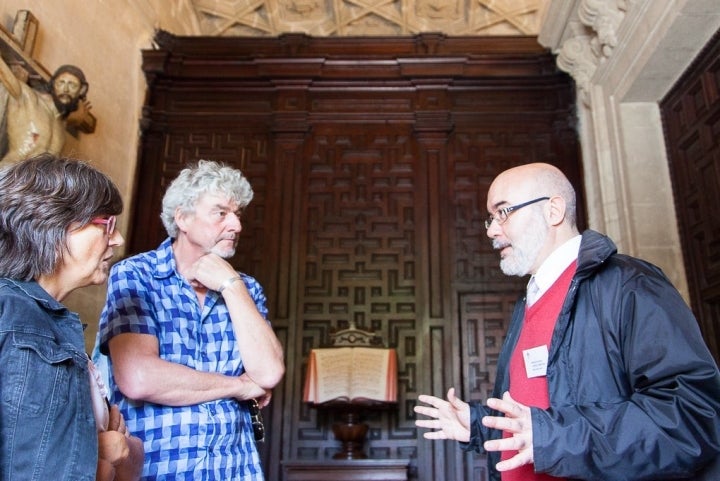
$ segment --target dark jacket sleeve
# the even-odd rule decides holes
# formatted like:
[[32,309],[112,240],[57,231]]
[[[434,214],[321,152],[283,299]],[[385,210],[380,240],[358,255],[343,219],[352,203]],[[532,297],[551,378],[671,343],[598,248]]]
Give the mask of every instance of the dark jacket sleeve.
[[[583,339],[576,333],[572,337],[582,345],[572,349],[585,351],[578,355],[595,356],[594,363],[619,373],[617,385],[598,385],[593,399],[577,399],[572,402],[556,403],[548,410],[532,408],[534,459],[536,471],[559,477],[588,480],[720,479],[720,473],[714,478],[708,472],[718,468],[717,458],[720,452],[720,373],[702,338],[696,320],[683,300],[662,273],[652,266],[641,264],[609,268],[621,272],[608,276],[599,276],[584,293],[586,299],[578,304],[576,315],[595,316],[602,333],[603,352],[582,348]],[[593,373],[587,372],[578,376],[592,377]]]
[[[500,476],[495,466],[500,460],[500,452],[485,452],[483,445],[486,440],[502,438],[502,431],[483,426],[481,421],[484,416],[503,416],[500,412],[491,409],[479,402],[469,402],[471,418],[470,422],[471,434],[469,443],[460,443],[462,448],[467,451],[473,450],[481,454],[487,454],[489,476],[491,481],[499,480]],[[496,398],[502,398],[503,393],[509,389],[509,373],[507,369],[509,364],[511,355],[520,333],[525,307],[524,295],[523,294],[515,305],[510,324],[498,361],[498,367],[492,396]]]
[[460,443],[463,449],[468,451],[473,450],[479,453],[484,453],[483,444],[485,440],[490,439],[490,429],[482,425],[482,417],[488,415],[490,409],[479,402],[469,402],[471,419],[470,422],[471,433],[469,443]]
[[486,452],[483,447],[483,443],[487,440],[500,438],[502,435],[502,431],[488,428],[482,425],[481,421],[484,416],[489,415],[497,416],[501,414],[491,409],[479,402],[469,402],[471,418],[470,420],[471,436],[468,443],[460,443],[462,449],[466,451],[475,451],[481,454],[486,454],[488,458],[488,463],[489,477],[490,481],[500,481],[500,475],[494,467],[500,460],[500,452]]

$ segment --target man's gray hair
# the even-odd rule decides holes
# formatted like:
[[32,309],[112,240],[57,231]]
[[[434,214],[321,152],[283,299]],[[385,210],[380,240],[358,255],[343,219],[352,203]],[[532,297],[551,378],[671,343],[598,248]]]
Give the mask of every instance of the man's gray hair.
[[239,170],[214,161],[200,160],[194,165],[183,169],[178,176],[169,186],[163,198],[161,217],[164,226],[169,236],[173,238],[177,237],[178,229],[175,219],[175,213],[179,211],[186,214],[194,212],[198,201],[204,194],[220,195],[225,196],[241,209],[247,206],[253,198],[253,192],[249,182]]

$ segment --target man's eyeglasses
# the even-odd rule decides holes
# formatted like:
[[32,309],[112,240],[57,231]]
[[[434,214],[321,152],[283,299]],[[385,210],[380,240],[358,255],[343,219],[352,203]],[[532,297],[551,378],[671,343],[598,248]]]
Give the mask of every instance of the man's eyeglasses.
[[519,204],[512,206],[506,207],[499,209],[496,213],[489,216],[487,220],[484,222],[486,229],[489,229],[493,221],[497,221],[498,225],[502,225],[507,219],[510,214],[526,206],[545,200],[549,200],[551,197],[540,197],[535,199]]
[[108,237],[113,235],[115,229],[117,220],[116,216],[113,215],[106,218],[99,217],[91,220],[90,223],[94,224],[105,225],[106,233]]
[[265,433],[262,416],[259,405],[256,399],[252,399],[249,403],[249,408],[251,416],[251,421],[253,430],[254,438],[256,442],[260,442],[264,441]]

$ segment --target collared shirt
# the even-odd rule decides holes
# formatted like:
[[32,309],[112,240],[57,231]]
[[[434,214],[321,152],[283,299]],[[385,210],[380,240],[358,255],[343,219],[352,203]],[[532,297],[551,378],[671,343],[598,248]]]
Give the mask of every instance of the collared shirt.
[[577,235],[564,243],[549,255],[547,259],[543,262],[536,273],[532,277],[537,285],[538,289],[535,299],[539,299],[554,283],[573,261],[577,260],[580,247],[582,235]]
[[35,281],[24,282],[0,277],[0,389],[0,480],[26,480],[91,481],[95,479],[98,451],[97,431],[91,405],[88,363],[80,317],[53,298]]
[[[177,272],[170,239],[166,239],[157,250],[133,256],[114,265],[110,274],[107,301],[100,320],[100,351],[107,354],[107,343],[112,337],[122,333],[138,333],[156,336],[159,344],[159,354],[162,359],[205,372],[215,372],[230,376],[240,376],[244,371],[227,307],[221,295],[214,291],[209,291],[201,308],[190,284]],[[109,362],[109,382],[112,393],[111,401],[119,404],[130,432],[143,439],[145,452],[144,480],[263,480],[263,474],[253,435],[250,413],[244,404],[229,398],[192,405],[175,407],[127,400],[122,396],[113,378],[111,360]],[[261,315],[267,319],[266,300],[260,285],[253,277],[240,274]]]

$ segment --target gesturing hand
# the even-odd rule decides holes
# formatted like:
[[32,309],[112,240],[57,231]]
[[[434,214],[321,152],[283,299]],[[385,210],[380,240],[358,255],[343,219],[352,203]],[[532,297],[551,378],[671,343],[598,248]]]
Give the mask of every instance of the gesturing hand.
[[488,451],[499,451],[518,450],[517,454],[511,458],[500,462],[496,465],[497,471],[507,471],[526,464],[534,463],[533,452],[533,439],[531,413],[530,408],[513,400],[509,392],[505,392],[502,399],[490,398],[487,403],[489,407],[504,413],[504,417],[485,416],[482,420],[483,425],[513,434],[507,438],[485,441],[484,448]]
[[435,431],[425,432],[423,436],[427,439],[451,439],[466,442],[470,440],[470,412],[469,405],[455,396],[454,388],[450,388],[447,393],[448,401],[442,399],[434,396],[422,395],[418,396],[418,401],[432,406],[433,407],[421,406],[415,406],[414,412],[433,418],[432,420],[419,419],[415,421],[416,426],[425,428],[434,429]]

